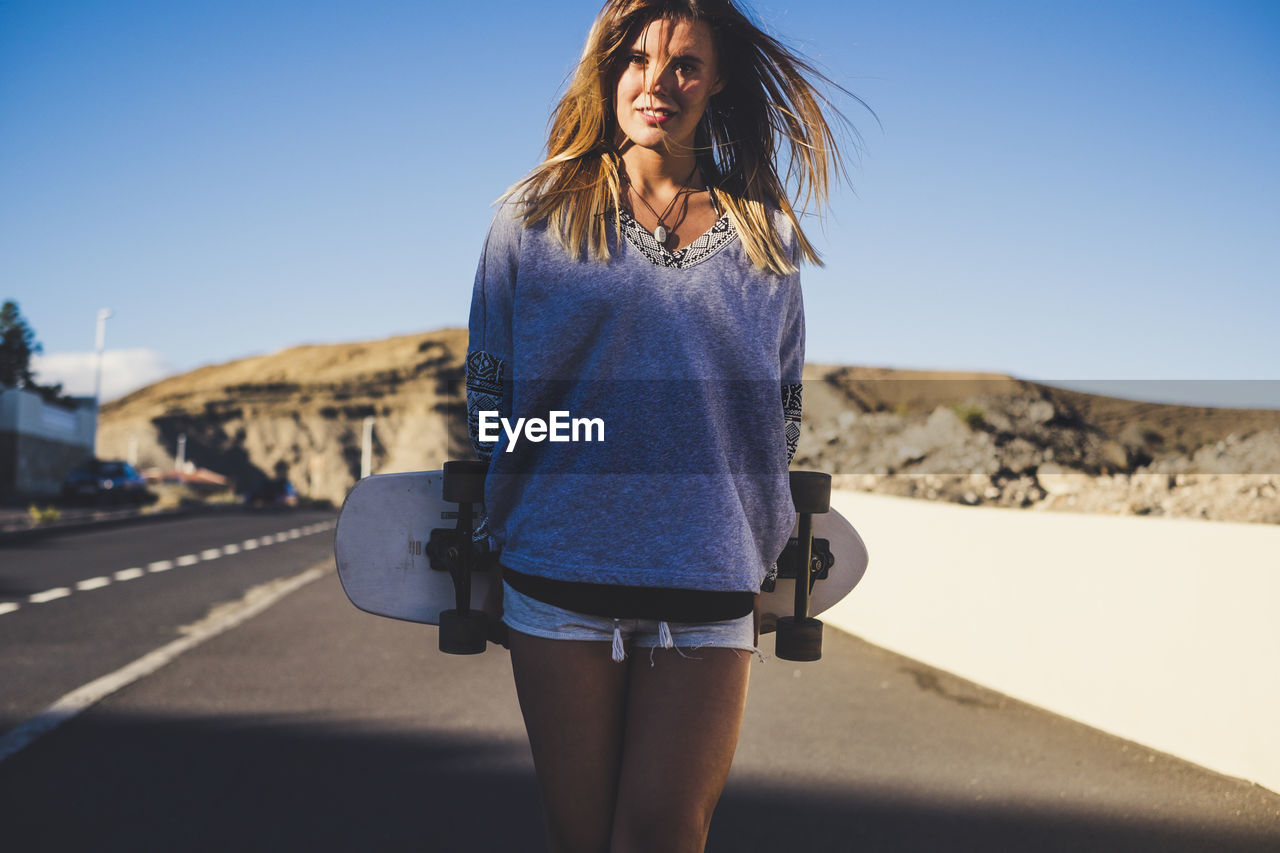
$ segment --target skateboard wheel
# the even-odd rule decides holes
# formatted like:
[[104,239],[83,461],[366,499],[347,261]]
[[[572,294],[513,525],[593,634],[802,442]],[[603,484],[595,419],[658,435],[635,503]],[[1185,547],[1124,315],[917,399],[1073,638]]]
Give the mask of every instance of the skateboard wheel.
[[799,513],[826,513],[830,510],[831,475],[823,472],[805,471],[791,471],[790,476],[790,486],[794,508]]
[[457,610],[445,610],[440,613],[439,622],[439,646],[441,653],[466,655],[483,653],[486,649],[488,640],[488,617],[483,611],[473,610],[464,614]]
[[777,658],[794,661],[815,661],[821,659],[822,634],[823,624],[819,619],[809,618],[798,620],[792,616],[778,618],[775,651]]
[[444,463],[442,491],[444,500],[453,503],[483,503],[485,477],[488,470],[488,464],[480,461],[449,461]]

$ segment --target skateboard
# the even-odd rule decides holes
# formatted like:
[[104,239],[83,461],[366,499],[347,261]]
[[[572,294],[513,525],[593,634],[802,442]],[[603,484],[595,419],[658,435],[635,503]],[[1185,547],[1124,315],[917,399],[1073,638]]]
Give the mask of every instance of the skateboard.
[[[345,593],[356,608],[381,616],[440,626],[440,649],[449,653],[470,654],[484,651],[488,641],[501,642],[501,624],[490,625],[482,610],[499,556],[472,540],[483,494],[484,463],[448,462],[444,470],[376,475],[359,480],[346,497],[337,523],[334,548],[338,574]],[[778,630],[776,656],[791,660],[817,660],[820,656],[822,623],[814,618],[847,595],[862,578],[869,560],[864,543],[850,522],[829,507],[830,475],[813,472],[791,472],[791,485],[798,518],[790,540],[779,560],[777,577],[765,580],[760,603],[762,634]],[[807,567],[808,584],[796,584]]]

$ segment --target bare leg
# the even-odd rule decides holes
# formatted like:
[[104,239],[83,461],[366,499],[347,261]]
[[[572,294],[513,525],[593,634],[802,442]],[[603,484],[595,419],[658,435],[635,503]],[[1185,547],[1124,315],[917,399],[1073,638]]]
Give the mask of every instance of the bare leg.
[[697,853],[704,848],[713,812],[728,776],[739,735],[746,699],[751,655],[746,651],[722,648],[702,648],[685,658],[673,649],[657,649],[651,669],[648,649],[635,649],[637,659],[630,672],[625,739],[611,849],[614,853],[658,851],[665,853]]
[[517,691],[530,742],[546,819],[551,853],[607,853],[616,801],[625,708],[627,666],[611,660],[611,643],[555,640],[534,637],[510,630],[510,652]]

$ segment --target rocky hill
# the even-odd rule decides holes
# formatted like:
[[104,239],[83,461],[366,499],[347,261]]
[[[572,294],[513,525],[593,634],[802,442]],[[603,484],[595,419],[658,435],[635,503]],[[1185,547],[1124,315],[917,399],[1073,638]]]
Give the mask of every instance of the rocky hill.
[[1280,523],[1280,411],[1199,407],[1146,403],[1075,392],[995,374],[932,373],[849,367],[813,367],[805,385],[805,417],[796,465],[836,473],[839,484],[860,490],[980,505]]
[[303,495],[339,504],[360,473],[362,422],[373,416],[373,471],[378,472],[437,468],[445,460],[467,452],[463,376],[466,330],[445,330],[365,343],[296,347],[268,355],[203,368],[153,384],[103,407],[98,446],[102,456],[125,458],[132,443],[140,466],[172,466],[179,434],[186,436],[186,460],[229,476],[240,491],[275,473],[287,474]]
[[[884,493],[975,504],[1280,523],[1280,411],[1222,409],[1141,403],[1063,390],[1006,376],[807,365],[801,443],[795,466],[833,472],[842,486]],[[373,471],[380,472],[437,468],[444,459],[468,456],[463,379],[466,331],[443,330],[365,343],[296,347],[269,355],[204,368],[159,382],[103,407],[99,442],[103,456],[125,457],[133,446],[140,465],[171,465],[178,435],[185,434],[187,460],[231,477],[241,489],[274,472],[286,473],[304,495],[339,503],[359,475],[362,421],[374,417]]]

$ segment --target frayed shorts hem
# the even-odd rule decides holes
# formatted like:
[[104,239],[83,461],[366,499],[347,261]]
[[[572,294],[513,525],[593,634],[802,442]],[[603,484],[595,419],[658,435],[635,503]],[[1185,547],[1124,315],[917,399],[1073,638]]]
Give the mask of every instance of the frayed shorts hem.
[[708,647],[727,648],[758,655],[762,661],[766,659],[754,643],[754,619],[751,614],[735,619],[718,622],[694,623],[672,623],[649,619],[615,619],[579,613],[542,602],[520,593],[504,582],[503,620],[510,629],[532,636],[547,639],[612,643],[615,662],[625,660],[627,646],[651,649],[650,660],[652,666],[656,648],[672,648],[684,657],[697,657],[686,653]]

